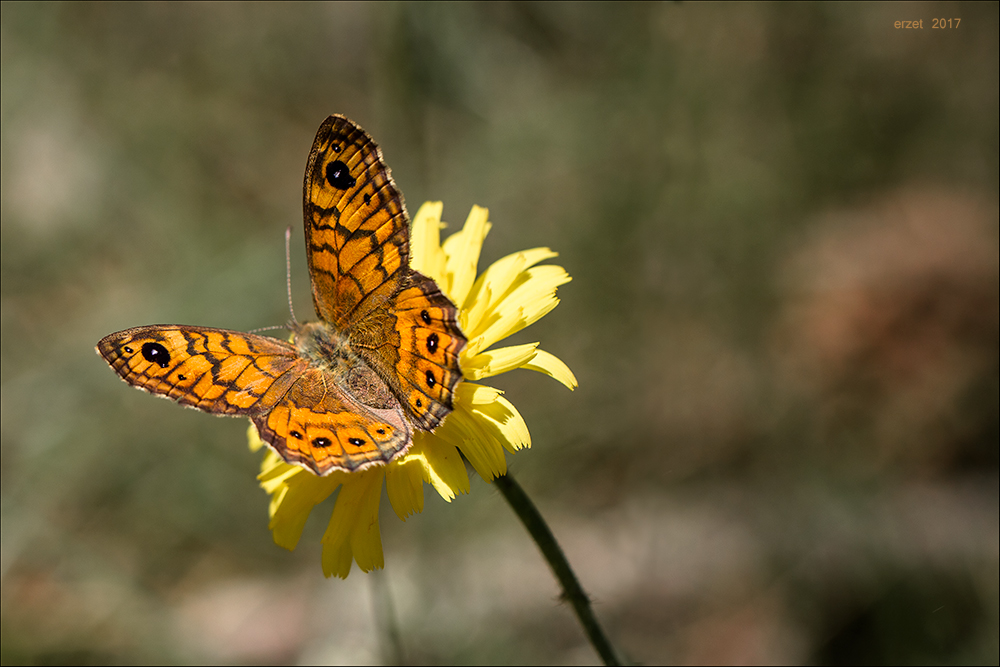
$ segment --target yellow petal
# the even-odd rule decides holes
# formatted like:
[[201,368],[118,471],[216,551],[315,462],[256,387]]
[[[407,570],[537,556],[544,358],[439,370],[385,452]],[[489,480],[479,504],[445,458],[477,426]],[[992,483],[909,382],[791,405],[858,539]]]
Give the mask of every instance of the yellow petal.
[[440,230],[446,226],[441,220],[443,209],[443,202],[425,202],[420,208],[413,220],[410,247],[412,268],[432,278],[440,283],[444,280],[446,257],[440,243]]
[[[469,296],[467,309],[461,312],[465,317],[462,328],[470,340],[480,335],[501,317],[505,309],[516,308],[520,303],[509,300],[512,288],[530,280],[533,274],[526,271],[539,261],[558,256],[548,248],[535,248],[502,258],[489,267],[476,282]],[[561,267],[555,267],[564,273]]]
[[477,419],[473,417],[468,407],[456,404],[456,409],[452,412],[444,423],[434,432],[434,436],[458,448],[481,477],[487,481],[506,472],[506,462],[501,444],[497,441],[477,423]]
[[349,543],[347,539],[333,543],[323,544],[321,556],[321,565],[325,577],[337,576],[342,579],[346,579],[350,571],[353,561],[353,557]]
[[[559,256],[554,252],[545,247],[531,249],[511,254],[496,261],[480,275],[470,292],[468,300],[474,309],[481,301],[486,305],[482,307],[491,309],[503,298],[520,273],[541,261]],[[488,295],[483,292],[489,291]],[[474,322],[470,317],[470,322]]]
[[505,308],[489,319],[489,325],[478,335],[469,339],[467,345],[459,355],[466,363],[487,348],[493,344],[526,326],[523,306],[514,308]]
[[478,424],[484,431],[488,431],[504,448],[513,453],[523,448],[530,447],[530,435],[522,417],[513,405],[502,396],[498,396],[491,402],[473,406],[471,411],[478,419]]
[[461,231],[449,237],[445,242],[443,248],[447,257],[446,266],[446,293],[459,308],[463,308],[470,290],[475,280],[478,261],[483,242],[491,226],[488,220],[488,210],[478,206],[473,206]]
[[478,354],[500,340],[511,336],[537,321],[557,306],[560,300],[551,294],[535,300],[527,307],[521,307],[506,313],[494,322],[479,336],[471,340],[461,354],[469,357]]
[[457,386],[455,394],[455,410],[446,421],[444,425],[449,427],[445,432],[445,438],[457,446],[469,461],[480,476],[487,480],[506,472],[506,462],[503,452],[504,445],[497,430],[474,411],[500,399],[501,392],[495,388],[463,381]]
[[504,393],[500,390],[486,385],[482,385],[469,382],[462,382],[456,389],[456,400],[460,402],[463,406],[485,405],[491,403]]
[[286,484],[292,478],[302,472],[302,468],[286,463],[273,450],[268,450],[265,455],[262,461],[261,470],[257,477],[262,487],[268,494],[272,493],[279,487]]
[[248,439],[248,445],[252,453],[255,452],[265,445],[260,437],[256,427],[252,421],[251,421],[249,425],[247,433]]
[[465,361],[461,364],[463,376],[468,380],[472,381],[506,372],[521,367],[534,357],[538,343],[531,343],[522,345],[500,348],[480,353]]
[[345,579],[350,569],[350,559],[345,563],[345,546],[348,556],[352,554],[361,569],[366,572],[383,566],[384,562],[378,524],[378,510],[382,484],[385,474],[385,466],[376,466],[360,472],[348,473],[337,499],[329,524],[322,540],[324,546],[322,559],[325,577],[335,575]]
[[572,279],[563,267],[555,265],[534,266],[521,273],[503,298],[504,302],[527,306],[533,301],[555,293],[558,287],[571,281]]
[[283,485],[279,492],[273,495],[270,510],[269,528],[276,544],[290,550],[294,549],[300,538],[307,519],[313,508],[327,498],[346,478],[346,474],[336,472],[327,477],[320,477],[303,471],[303,474],[296,475],[290,482]]
[[378,514],[379,497],[381,493],[381,483],[375,488],[373,502],[375,510],[368,520],[356,522],[352,531],[350,544],[355,561],[363,572],[369,572],[375,569],[384,569],[384,555],[381,541]]
[[413,450],[419,446],[415,443],[403,458],[393,462],[386,466],[386,484],[387,492],[392,508],[400,519],[405,521],[407,517],[412,514],[421,512],[423,508],[423,482],[424,476],[423,466],[418,456],[413,456]]
[[521,367],[533,370],[547,374],[563,384],[571,390],[575,390],[578,385],[577,379],[567,365],[558,358],[548,352],[539,349],[533,358]]
[[419,457],[424,473],[423,479],[435,489],[443,499],[449,502],[461,493],[466,494],[470,491],[468,473],[457,448],[444,440],[436,437],[436,433],[417,432],[414,437],[415,445],[420,444]]
[[490,309],[490,300],[492,296],[489,286],[485,286],[479,291],[476,299],[470,296],[467,300],[469,305],[468,307],[459,311],[459,323],[462,330],[466,335],[467,339],[471,337],[473,331],[478,331],[485,328],[489,322],[485,322],[487,313],[493,312]]
[[535,266],[520,273],[506,295],[491,312],[486,314],[479,327],[481,331],[466,332],[471,339],[463,353],[467,358],[486,349],[496,342],[517,332],[533,323],[552,310],[560,301],[554,296],[558,287],[572,280],[562,267],[551,265]]

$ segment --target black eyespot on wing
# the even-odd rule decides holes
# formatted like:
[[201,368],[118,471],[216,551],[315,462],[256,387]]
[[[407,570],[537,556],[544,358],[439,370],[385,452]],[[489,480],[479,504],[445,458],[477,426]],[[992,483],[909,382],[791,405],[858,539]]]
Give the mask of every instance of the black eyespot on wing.
[[123,346],[123,349],[125,353],[131,354],[135,351],[132,347],[125,345],[127,346]]
[[363,198],[365,204],[368,205],[371,203],[371,198],[370,194],[366,193]]
[[423,403],[421,399],[419,398],[417,398],[415,402],[416,407],[419,408],[423,407]]
[[313,446],[319,448],[324,448],[328,447],[332,444],[330,439],[323,437],[318,437],[313,440],[312,443]]
[[299,440],[303,440],[303,434],[297,430],[293,430],[289,432],[291,436]]
[[428,337],[426,343],[428,351],[432,354],[434,354],[438,348],[439,338],[438,333],[431,333]]
[[365,444],[364,440],[360,438],[352,437],[353,438],[348,438],[349,443],[355,446],[359,447]]
[[432,320],[427,310],[422,310],[420,314],[421,318],[425,325],[430,325]]
[[340,153],[342,149],[340,145],[334,143],[331,147],[334,152],[336,153]]
[[341,190],[345,190],[353,187],[356,183],[356,179],[352,176],[346,164],[338,159],[327,164],[325,172],[326,178],[330,185]]
[[166,348],[161,343],[147,342],[142,347],[142,353],[144,358],[149,362],[157,364],[162,368],[166,368],[170,362],[170,355]]
[[429,387],[434,387],[436,383],[436,380],[432,372],[428,370],[426,373],[426,381]]

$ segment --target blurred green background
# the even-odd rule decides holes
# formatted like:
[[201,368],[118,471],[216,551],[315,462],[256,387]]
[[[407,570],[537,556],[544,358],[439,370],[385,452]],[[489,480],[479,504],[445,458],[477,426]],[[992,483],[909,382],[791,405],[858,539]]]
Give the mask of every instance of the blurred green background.
[[[998,522],[998,4],[179,4],[2,4],[2,572],[0,658],[5,663],[245,662],[592,663],[597,661],[533,544],[494,488],[474,477],[471,493],[448,505],[427,488],[425,512],[401,524],[382,499],[385,572],[324,581],[318,544],[332,505],[318,507],[296,552],[276,548],[266,527],[268,499],[255,482],[260,457],[246,451],[246,420],[212,418],[129,389],[94,353],[96,340],[115,330],[148,323],[181,323],[249,330],[286,321],[283,231],[293,223],[292,278],[300,319],[311,309],[301,235],[301,178],[315,129],[329,113],[346,113],[377,138],[413,213],[425,199],[442,200],[453,231],[474,203],[487,206],[494,224],[479,267],[516,250],[549,245],[572,276],[558,308],[512,342],[539,341],[576,371],[581,386],[573,394],[543,375],[521,371],[496,378],[532,430],[533,448],[509,458],[512,470],[549,520],[617,646],[631,660],[649,663],[998,663],[1000,528]],[[403,653],[393,652],[386,600],[391,600]],[[931,29],[933,18],[961,18],[958,29]],[[923,30],[894,29],[895,20],[922,20]]]

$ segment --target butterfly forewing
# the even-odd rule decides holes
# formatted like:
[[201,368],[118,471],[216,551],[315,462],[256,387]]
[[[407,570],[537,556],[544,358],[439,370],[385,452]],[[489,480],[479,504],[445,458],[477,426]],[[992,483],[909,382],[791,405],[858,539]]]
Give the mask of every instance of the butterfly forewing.
[[408,242],[409,224],[402,196],[393,181],[376,144],[366,132],[350,120],[340,116],[331,116],[321,126],[314,141],[307,165],[304,186],[304,212],[306,240],[314,303],[318,316],[342,330],[377,308],[385,308],[409,269]]
[[304,189],[305,224],[314,300],[319,316],[349,336],[353,349],[384,379],[414,424],[425,430],[433,430],[453,408],[452,394],[461,377],[458,355],[466,341],[457,323],[457,309],[430,278],[413,271],[408,265],[409,221],[401,195],[394,184],[377,145],[360,127],[342,116],[330,116],[319,129],[308,161]]
[[300,358],[292,345],[272,338],[212,328],[171,325],[151,325],[120,331],[105,337],[97,345],[98,351],[124,381],[133,386],[207,412],[228,415],[248,415],[267,410],[278,402],[307,367],[307,362]]

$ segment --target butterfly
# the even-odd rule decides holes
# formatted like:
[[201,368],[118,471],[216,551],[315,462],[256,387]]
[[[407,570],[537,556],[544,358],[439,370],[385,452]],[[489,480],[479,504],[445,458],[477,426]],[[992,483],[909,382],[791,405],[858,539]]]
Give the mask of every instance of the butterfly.
[[404,202],[376,143],[360,126],[343,116],[333,114],[320,125],[306,165],[303,200],[305,237],[314,306],[320,322],[290,324],[291,343],[265,336],[213,328],[178,325],[148,325],[112,333],[98,342],[97,351],[120,377],[130,385],[212,414],[250,417],[264,442],[286,461],[323,476],[335,470],[354,471],[390,462],[403,454],[412,443],[415,430],[433,431],[452,410],[455,388],[462,378],[458,356],[467,341],[457,322],[457,309],[431,278],[409,268],[410,223]]

